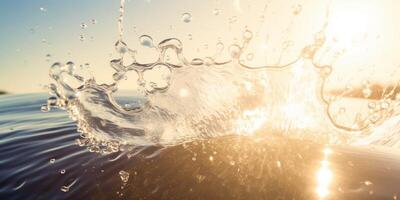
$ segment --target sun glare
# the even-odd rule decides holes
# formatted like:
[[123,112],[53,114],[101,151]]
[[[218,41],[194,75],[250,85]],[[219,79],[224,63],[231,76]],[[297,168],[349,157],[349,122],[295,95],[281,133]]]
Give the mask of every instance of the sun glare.
[[333,173],[332,172],[329,167],[328,156],[332,153],[331,149],[327,148],[323,150],[324,158],[321,162],[321,166],[318,171],[316,177],[317,181],[317,185],[316,192],[320,199],[322,199],[326,198],[329,194],[329,186],[332,180]]
[[378,5],[376,5],[371,1],[366,1],[357,0],[353,1],[347,1],[339,2],[333,5],[331,9],[329,19],[329,23],[327,29],[327,33],[334,41],[338,43],[345,48],[351,47],[357,42],[367,37],[369,31],[372,30],[377,29],[380,16],[379,9]]

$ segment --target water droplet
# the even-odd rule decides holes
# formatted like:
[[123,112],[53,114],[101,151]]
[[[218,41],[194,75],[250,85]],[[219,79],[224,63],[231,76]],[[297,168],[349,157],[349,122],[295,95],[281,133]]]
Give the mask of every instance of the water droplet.
[[237,22],[237,16],[232,16],[232,17],[228,19],[228,20],[230,24]]
[[188,40],[192,40],[192,34],[188,34]]
[[214,65],[215,62],[214,61],[211,57],[207,57],[204,59],[204,63],[207,67],[208,66]]
[[51,54],[46,54],[46,61],[49,62],[51,58]]
[[243,36],[244,40],[248,41],[249,39],[250,41],[253,36],[253,33],[249,30],[245,30],[243,34]]
[[252,53],[248,53],[246,57],[247,60],[250,61],[254,58],[254,54]]
[[61,174],[65,174],[66,172],[65,168],[64,170],[63,168],[60,172]]
[[281,168],[282,164],[280,161],[276,161],[278,162],[276,163],[278,168]]
[[79,37],[80,41],[84,41],[85,40],[85,36],[82,34],[81,33]]
[[82,22],[80,26],[82,30],[83,29],[86,29],[87,28],[87,24],[83,23]]
[[47,12],[47,9],[43,7],[38,8],[41,10],[39,11],[46,12]]
[[198,183],[200,183],[204,181],[206,177],[206,176],[198,174],[197,176],[196,174],[196,176]]
[[49,111],[49,107],[46,105],[42,105],[41,107],[41,111],[44,112],[48,112]]
[[382,102],[381,103],[380,105],[382,109],[388,109],[390,106],[390,102],[386,100]]
[[53,158],[51,159],[50,160],[51,165],[52,164],[55,163],[55,159]]
[[325,66],[321,68],[320,71],[320,75],[324,78],[329,76],[332,72],[332,67],[330,66]]
[[190,64],[193,65],[201,65],[205,62],[201,59],[199,58],[196,58],[192,59],[192,60]]
[[213,156],[209,156],[209,159],[211,162],[215,160],[214,159]]
[[48,106],[56,106],[57,104],[57,98],[52,96],[53,97],[49,97],[47,101]]
[[121,54],[125,54],[128,50],[127,46],[124,42],[119,40],[119,42],[118,40],[115,44],[115,48],[117,52]]
[[69,191],[69,187],[67,186],[62,186],[61,189],[62,192],[68,192]]
[[218,9],[214,9],[213,12],[214,15],[217,16],[220,14],[220,10]]
[[216,45],[216,48],[218,53],[222,52],[224,48],[224,44],[222,42],[218,42]]
[[230,165],[233,166],[235,165],[235,161],[230,161]]
[[123,183],[124,181],[124,183],[128,182],[129,178],[129,173],[125,171],[121,170],[119,173],[120,177]]
[[366,181],[363,183],[367,186],[369,186],[373,184],[371,181]]
[[367,87],[368,88],[364,88],[362,91],[364,99],[365,98],[369,98],[371,95],[372,94],[372,90],[371,89]]
[[375,109],[376,107],[376,103],[374,102],[369,102],[368,104],[368,108],[371,109]]
[[143,35],[139,37],[140,44],[143,46],[151,48],[154,47],[153,40],[151,36],[145,35]]
[[91,22],[93,25],[96,24],[97,24],[97,20],[96,19],[92,19]]
[[230,46],[229,49],[230,54],[232,58],[239,58],[241,51],[241,49],[238,45],[234,44]]
[[50,68],[50,75],[52,76],[56,76],[60,75],[61,71],[61,67],[62,67],[61,63],[57,62],[53,64]]
[[182,16],[182,21],[186,23],[188,23],[192,21],[192,17],[190,13],[183,13]]
[[74,74],[76,68],[75,64],[71,61],[70,61],[66,63],[64,71],[68,72],[68,74],[72,74],[70,75]]
[[298,4],[294,6],[293,7],[293,14],[296,15],[300,14],[302,10],[302,5]]
[[259,18],[260,22],[264,22],[265,20],[265,16],[263,15],[262,14]]

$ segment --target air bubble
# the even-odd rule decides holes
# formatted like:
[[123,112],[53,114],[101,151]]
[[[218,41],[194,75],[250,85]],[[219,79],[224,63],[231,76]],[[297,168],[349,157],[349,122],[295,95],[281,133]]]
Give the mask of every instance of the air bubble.
[[52,164],[55,163],[55,159],[53,158],[51,159],[50,160],[51,165]]

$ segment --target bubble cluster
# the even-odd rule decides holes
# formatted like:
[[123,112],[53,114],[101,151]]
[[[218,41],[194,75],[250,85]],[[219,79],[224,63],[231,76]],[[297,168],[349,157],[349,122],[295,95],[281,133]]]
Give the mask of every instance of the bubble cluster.
[[124,181],[124,183],[128,182],[130,174],[128,172],[121,170],[119,173],[120,177],[123,183]]

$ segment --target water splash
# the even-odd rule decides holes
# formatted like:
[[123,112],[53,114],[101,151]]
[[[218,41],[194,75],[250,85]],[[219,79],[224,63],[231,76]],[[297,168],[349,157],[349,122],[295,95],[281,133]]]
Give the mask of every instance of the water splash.
[[[82,138],[77,141],[79,145],[87,146],[90,151],[105,153],[115,152],[124,147],[150,145],[172,145],[191,140],[234,134],[243,135],[266,135],[265,130],[270,130],[267,132],[336,143],[350,143],[354,142],[375,143],[383,142],[387,137],[377,136],[380,127],[389,126],[389,119],[394,119],[399,111],[400,99],[392,100],[394,90],[377,102],[380,106],[371,108],[369,113],[365,118],[358,117],[356,121],[350,125],[339,124],[333,112],[333,105],[343,97],[326,95],[325,86],[326,80],[332,72],[332,66],[317,64],[315,56],[325,43],[325,31],[328,24],[327,19],[321,31],[316,34],[312,43],[304,47],[299,56],[287,64],[267,66],[251,66],[244,63],[241,58],[253,36],[250,30],[244,30],[241,43],[231,44],[228,49],[230,59],[218,63],[214,57],[187,59],[183,53],[183,44],[178,38],[165,39],[156,45],[149,35],[142,35],[139,39],[143,46],[154,48],[159,52],[157,61],[150,63],[142,63],[135,61],[136,51],[130,48],[123,40],[123,28],[124,0],[121,0],[120,13],[118,20],[119,39],[115,44],[115,48],[121,57],[110,61],[110,65],[116,71],[113,75],[114,82],[110,84],[100,84],[92,77],[84,77],[72,62],[63,63],[54,63],[50,69],[50,76],[55,82],[49,85],[51,95],[46,106],[42,106],[43,112],[55,107],[66,110],[72,119],[76,121]],[[133,95],[118,97],[120,83],[126,79],[131,79],[130,73],[135,73],[136,85],[132,85]],[[392,132],[391,141],[400,146],[400,136]],[[191,22],[191,16],[185,14],[181,17],[184,22]],[[223,52],[225,45],[219,42],[217,45],[218,51]],[[369,96],[370,91],[366,83],[364,95]],[[300,13],[302,7],[297,5],[294,15]],[[248,54],[246,59],[251,60],[253,56]],[[128,56],[132,62],[125,63]],[[174,63],[168,57],[174,57]]]

